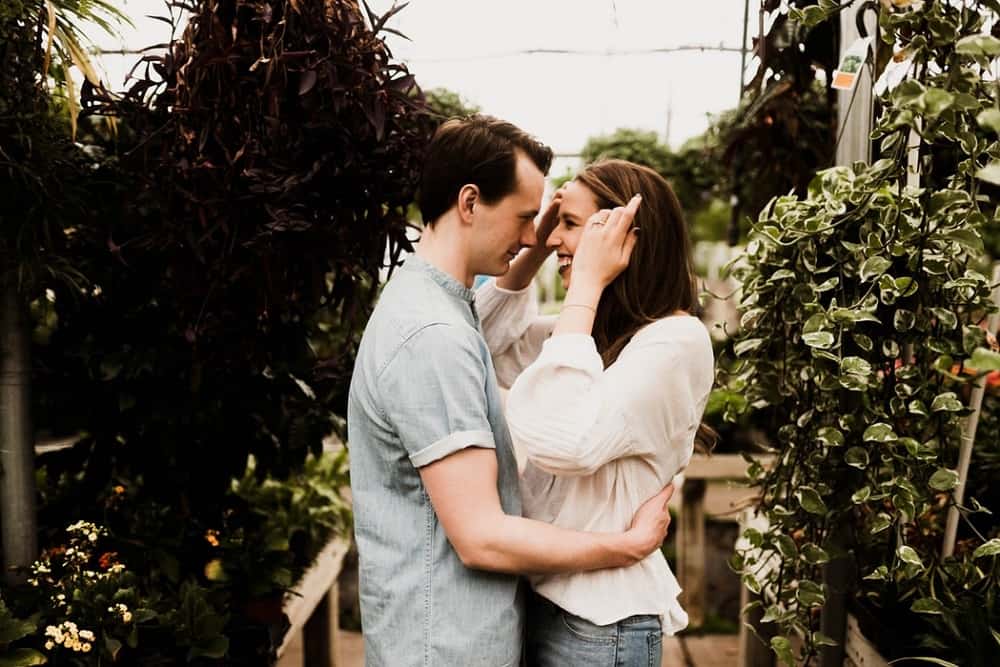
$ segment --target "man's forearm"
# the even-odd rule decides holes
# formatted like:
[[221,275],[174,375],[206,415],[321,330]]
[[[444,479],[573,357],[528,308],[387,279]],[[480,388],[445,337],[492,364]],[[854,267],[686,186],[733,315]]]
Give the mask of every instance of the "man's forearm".
[[529,285],[552,250],[540,245],[525,249],[512,261],[508,272],[497,278],[497,287],[513,291],[520,291]]
[[528,574],[570,573],[629,566],[643,559],[656,545],[632,532],[618,533],[598,533],[577,531],[530,519],[503,514],[496,520],[484,522],[482,530],[460,554],[466,565],[473,568],[501,572]]

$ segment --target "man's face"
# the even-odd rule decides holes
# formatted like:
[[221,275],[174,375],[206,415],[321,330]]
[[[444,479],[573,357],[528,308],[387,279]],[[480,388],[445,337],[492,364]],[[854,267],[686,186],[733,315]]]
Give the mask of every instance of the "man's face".
[[481,201],[476,204],[471,255],[473,273],[500,276],[507,272],[513,259],[521,249],[536,244],[534,221],[538,213],[544,190],[544,175],[528,156],[519,151],[517,155],[516,172],[516,186],[513,192],[491,205]]

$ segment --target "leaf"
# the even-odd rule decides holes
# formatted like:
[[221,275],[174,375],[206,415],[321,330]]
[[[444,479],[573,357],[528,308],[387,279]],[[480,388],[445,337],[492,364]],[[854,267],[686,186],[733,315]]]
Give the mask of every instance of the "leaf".
[[907,545],[902,545],[897,550],[897,555],[903,562],[923,568],[923,564],[917,552],[911,547]]
[[214,637],[209,640],[192,647],[189,653],[189,657],[204,657],[218,659],[224,658],[228,652],[229,640],[227,637],[219,635]]
[[929,309],[942,326],[949,330],[954,329],[957,325],[957,317],[953,311],[943,308],[936,308],[938,307]]
[[1000,110],[995,108],[991,108],[983,111],[978,115],[976,120],[982,128],[992,130],[995,134],[1000,134]]
[[784,637],[779,636],[771,638],[770,645],[777,658],[783,663],[789,667],[795,667],[796,663],[792,650],[790,641]]
[[865,502],[870,498],[871,494],[871,489],[869,486],[865,486],[857,491],[852,495],[851,499],[854,504],[861,504]]
[[116,660],[119,653],[123,646],[122,642],[106,634],[104,638],[106,648],[110,654],[113,660]]
[[958,399],[954,392],[945,392],[935,397],[930,408],[932,412],[957,412],[962,410],[964,406]]
[[985,248],[983,241],[979,234],[973,229],[955,229],[944,235],[949,240],[953,241],[966,248],[975,251],[981,251]]
[[911,606],[911,610],[917,613],[932,614],[943,614],[944,610],[944,605],[938,600],[934,598],[929,597],[916,600]]
[[818,646],[830,646],[832,647],[840,645],[835,640],[821,632],[818,631],[814,633],[814,643]]
[[742,356],[742,355],[757,349],[761,347],[765,342],[763,338],[753,338],[745,340],[735,344],[733,349],[736,356]]
[[812,543],[807,543],[801,550],[803,558],[808,562],[812,564],[822,564],[828,562],[830,558],[829,554],[822,548]]
[[959,476],[956,470],[945,468],[939,468],[931,477],[928,483],[931,488],[941,491],[948,491],[956,487],[959,481]]
[[871,534],[876,534],[888,528],[892,525],[892,518],[887,514],[881,511],[872,521],[870,531]]
[[19,648],[17,649],[9,650],[0,656],[0,667],[27,667],[35,665],[47,664],[47,657],[42,653],[36,650],[27,648]]
[[976,177],[980,179],[996,185],[1000,185],[1000,160],[990,162],[988,165],[977,170]]
[[817,433],[817,440],[822,444],[826,446],[838,447],[844,445],[844,436],[839,430],[833,427],[822,427]]
[[904,332],[909,331],[914,326],[915,320],[915,315],[912,311],[905,309],[899,309],[895,312],[893,320],[894,326],[897,331]]
[[743,585],[751,592],[759,595],[761,591],[761,585],[757,579],[751,574],[747,573],[742,576]]
[[834,345],[835,339],[834,335],[832,333],[824,331],[820,331],[818,332],[803,334],[802,339],[807,346],[819,349],[829,349]]
[[870,426],[864,431],[863,436],[864,441],[878,442],[882,443],[894,441],[898,438],[889,424],[878,422]]
[[864,449],[860,447],[850,447],[845,454],[845,462],[851,466],[863,470],[868,467],[870,461],[868,452]]
[[996,555],[1000,554],[1000,538],[993,538],[978,547],[973,553],[973,558],[976,559],[984,557],[996,556]]
[[853,356],[848,356],[843,359],[841,363],[841,372],[866,376],[871,375],[872,368],[869,362],[859,357]]
[[890,268],[892,263],[889,259],[879,256],[875,256],[869,258],[863,262],[860,268],[859,273],[862,282],[866,282],[884,273]]
[[986,348],[976,348],[973,352],[968,362],[968,366],[979,372],[996,371],[1000,371],[1000,353],[995,352]]
[[931,118],[935,118],[952,106],[954,99],[953,95],[947,91],[939,88],[928,88],[917,102],[918,107],[923,109],[927,116]]
[[988,58],[993,58],[1000,54],[1000,40],[988,35],[970,35],[958,41],[955,50],[958,54],[978,56],[984,56]]
[[809,486],[802,486],[796,491],[795,495],[803,509],[810,513],[818,515],[825,515],[828,510],[825,503],[817,491],[813,488]]
[[922,656],[914,656],[910,657],[903,657],[888,662],[889,666],[902,661],[921,661],[926,662],[944,667],[960,667],[959,665],[939,658]]

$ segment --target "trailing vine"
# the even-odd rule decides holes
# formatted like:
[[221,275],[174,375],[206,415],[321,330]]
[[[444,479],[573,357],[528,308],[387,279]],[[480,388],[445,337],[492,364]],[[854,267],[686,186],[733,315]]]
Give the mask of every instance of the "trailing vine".
[[[960,476],[956,469],[969,387],[980,375],[969,371],[970,361],[990,360],[983,323],[993,309],[982,233],[998,223],[997,195],[1000,169],[998,85],[991,70],[1000,51],[1000,40],[988,33],[1000,14],[997,1],[894,3],[880,15],[880,38],[914,62],[911,77],[879,98],[874,163],[834,167],[817,173],[804,198],[791,195],[774,198],[754,222],[746,252],[732,271],[742,284],[741,327],[733,355],[722,364],[729,390],[746,398],[732,405],[745,411],[768,409],[776,421],[773,465],[750,464],[750,478],[762,493],[759,510],[767,527],[747,529],[733,564],[763,607],[763,622],[777,624],[771,648],[786,665],[808,661],[835,640],[819,631],[821,610],[832,592],[823,577],[824,565],[843,558],[855,576],[843,582],[854,608],[868,612],[899,641],[880,646],[887,657],[926,655],[967,665],[985,664],[1000,648],[1000,610],[996,598],[1000,526],[975,495],[982,483],[970,483],[954,556],[942,557],[944,524]],[[906,184],[909,150],[919,150],[920,185]],[[826,20],[830,12],[817,12],[800,20]]]

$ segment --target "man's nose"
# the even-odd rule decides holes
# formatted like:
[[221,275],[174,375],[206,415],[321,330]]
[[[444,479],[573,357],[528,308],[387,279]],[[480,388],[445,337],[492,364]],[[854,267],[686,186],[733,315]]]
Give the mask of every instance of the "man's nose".
[[537,243],[537,237],[533,223],[526,226],[521,238],[521,245],[525,247],[534,247]]

